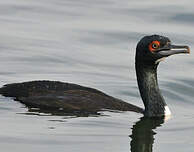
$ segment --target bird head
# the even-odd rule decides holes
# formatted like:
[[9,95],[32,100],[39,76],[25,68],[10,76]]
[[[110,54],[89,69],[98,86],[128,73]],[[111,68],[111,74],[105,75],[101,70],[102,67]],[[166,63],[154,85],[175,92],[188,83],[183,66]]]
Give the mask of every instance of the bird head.
[[190,53],[190,50],[188,46],[182,45],[172,45],[170,39],[167,37],[162,36],[158,35],[152,35],[150,36],[146,36],[144,37],[138,42],[136,50],[136,63],[151,64],[157,64],[163,59],[167,57],[175,54],[186,53]]

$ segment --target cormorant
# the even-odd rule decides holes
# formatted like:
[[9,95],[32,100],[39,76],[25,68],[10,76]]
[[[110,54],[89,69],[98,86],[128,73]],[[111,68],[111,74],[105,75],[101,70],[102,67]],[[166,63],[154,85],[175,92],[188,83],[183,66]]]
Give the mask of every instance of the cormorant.
[[60,111],[65,113],[82,114],[95,114],[99,111],[103,109],[107,109],[125,111],[132,111],[142,113],[148,117],[159,117],[167,115],[170,115],[170,111],[163,97],[160,92],[158,85],[157,76],[157,68],[160,61],[167,57],[171,55],[182,53],[190,53],[190,50],[188,46],[182,46],[172,45],[170,40],[166,37],[158,35],[144,36],[138,43],[136,49],[135,65],[138,85],[139,89],[145,108],[145,110],[134,105],[128,103],[116,98],[110,96],[98,90],[70,83],[66,83],[55,81],[35,81],[19,83],[7,84],[0,88],[0,94],[7,97],[14,97],[15,100],[19,101],[29,107],[38,108],[47,111]]

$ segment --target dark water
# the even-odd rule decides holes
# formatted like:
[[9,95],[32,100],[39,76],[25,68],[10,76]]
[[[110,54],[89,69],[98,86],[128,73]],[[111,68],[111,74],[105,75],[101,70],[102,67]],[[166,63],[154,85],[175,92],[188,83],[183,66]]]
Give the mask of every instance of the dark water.
[[64,151],[72,152],[77,151],[84,152],[88,151],[97,152],[101,151],[108,152],[151,151],[157,152],[162,151],[181,151],[192,152],[194,147],[194,109],[194,56],[192,52],[194,41],[194,8],[193,1],[189,0],[185,1],[166,0],[160,1],[146,0],[142,1],[126,0],[121,1],[111,0],[27,0],[8,0],[0,2],[0,80],[1,85],[9,83],[43,79],[66,81],[97,88],[109,94],[139,106],[143,106],[142,102],[139,95],[136,83],[134,64],[135,47],[138,40],[143,36],[147,34],[161,34],[167,36],[176,44],[188,44],[191,48],[191,55],[177,55],[169,58],[164,62],[160,64],[159,71],[159,81],[162,92],[172,112],[172,118],[166,122],[158,120],[141,119],[142,115],[130,112],[122,113],[117,113],[105,112],[103,117],[70,118],[62,116],[52,116],[41,113],[28,113],[28,109],[10,98],[0,97],[0,146],[2,151],[7,152],[19,152],[24,151],[33,152],[38,150],[43,152]]

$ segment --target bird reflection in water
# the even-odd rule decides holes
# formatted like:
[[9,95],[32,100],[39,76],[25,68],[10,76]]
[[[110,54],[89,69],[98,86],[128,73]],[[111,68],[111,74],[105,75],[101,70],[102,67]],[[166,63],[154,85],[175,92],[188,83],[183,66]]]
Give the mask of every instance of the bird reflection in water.
[[153,130],[160,126],[164,123],[164,119],[162,118],[151,118],[143,117],[134,125],[133,126],[132,131],[132,135],[130,135],[131,139],[132,139],[130,144],[131,148],[131,152],[152,152],[152,149],[154,141],[154,135],[157,133]]

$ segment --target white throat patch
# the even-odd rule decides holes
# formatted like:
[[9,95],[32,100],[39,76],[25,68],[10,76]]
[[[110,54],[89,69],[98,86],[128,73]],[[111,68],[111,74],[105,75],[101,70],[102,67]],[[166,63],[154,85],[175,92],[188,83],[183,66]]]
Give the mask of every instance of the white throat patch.
[[166,116],[170,116],[171,114],[171,112],[168,106],[165,106],[164,115]]

